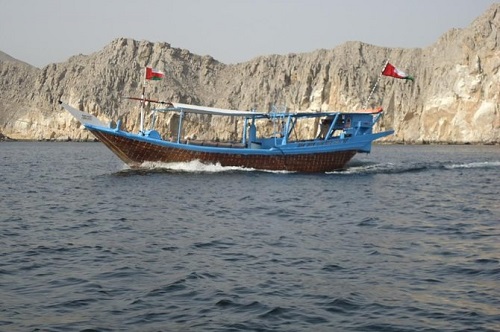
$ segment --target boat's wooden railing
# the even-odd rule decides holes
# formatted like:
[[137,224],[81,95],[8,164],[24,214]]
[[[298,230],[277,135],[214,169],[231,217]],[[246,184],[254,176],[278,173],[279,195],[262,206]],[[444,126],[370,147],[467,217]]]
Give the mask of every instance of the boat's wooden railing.
[[204,146],[213,147],[238,148],[246,148],[246,145],[240,142],[222,141],[200,140],[181,140],[180,143],[185,144]]

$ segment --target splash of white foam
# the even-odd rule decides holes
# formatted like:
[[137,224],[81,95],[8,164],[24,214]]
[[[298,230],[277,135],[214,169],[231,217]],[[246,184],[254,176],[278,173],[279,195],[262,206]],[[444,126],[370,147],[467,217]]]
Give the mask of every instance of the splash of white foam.
[[341,170],[330,172],[325,173],[327,174],[338,174],[343,175],[362,174],[383,173],[395,169],[395,165],[391,163],[385,164],[374,164],[358,166],[351,166]]
[[249,168],[238,167],[230,166],[223,166],[219,163],[213,164],[205,164],[197,160],[186,162],[175,162],[171,163],[153,162],[146,162],[141,165],[141,169],[162,169],[176,171],[198,173],[214,173],[234,171],[255,171],[255,169]]
[[458,169],[479,168],[491,168],[500,167],[500,161],[494,161],[492,162],[474,162],[463,164],[454,164],[446,166],[445,167],[445,168],[450,169]]
[[285,171],[259,170],[258,169],[241,167],[235,166],[223,166],[219,163],[213,164],[207,164],[203,163],[198,160],[195,160],[187,162],[175,162],[171,163],[155,162],[144,162],[140,167],[141,169],[146,170],[168,170],[181,172],[196,173],[213,173],[232,172],[236,171],[253,172],[253,171],[274,173],[291,173],[293,172]]

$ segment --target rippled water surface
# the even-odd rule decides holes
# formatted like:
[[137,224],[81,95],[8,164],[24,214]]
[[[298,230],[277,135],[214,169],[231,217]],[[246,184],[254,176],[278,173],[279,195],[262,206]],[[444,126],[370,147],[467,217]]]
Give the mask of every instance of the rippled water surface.
[[0,143],[0,331],[343,331],[500,331],[500,146],[375,146],[371,155],[357,155],[346,171],[313,175],[251,171],[190,164],[165,166],[139,171],[129,170],[99,143]]

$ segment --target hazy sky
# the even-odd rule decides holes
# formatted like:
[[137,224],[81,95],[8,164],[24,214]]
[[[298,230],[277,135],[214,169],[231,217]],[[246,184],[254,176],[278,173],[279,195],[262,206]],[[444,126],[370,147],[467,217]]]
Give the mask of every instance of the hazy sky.
[[95,53],[116,38],[124,37],[155,42],[166,42],[177,48],[183,48],[200,55],[210,55],[224,63],[236,63],[246,61],[260,55],[310,52],[321,48],[330,49],[347,41],[360,41],[380,46],[395,47],[426,47],[451,28],[464,28],[496,2],[490,0],[159,0],[0,0],[0,50],[18,59],[39,67],[52,63],[66,61],[71,55]]

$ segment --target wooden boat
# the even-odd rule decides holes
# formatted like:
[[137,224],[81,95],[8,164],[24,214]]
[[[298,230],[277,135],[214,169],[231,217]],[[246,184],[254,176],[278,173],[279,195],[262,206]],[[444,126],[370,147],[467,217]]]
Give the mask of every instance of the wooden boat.
[[[325,172],[343,169],[356,153],[369,153],[374,140],[390,135],[394,130],[372,133],[373,127],[382,114],[382,109],[366,110],[349,113],[335,112],[298,112],[282,111],[260,112],[223,109],[178,103],[166,103],[152,110],[153,118],[151,129],[144,130],[144,113],[141,114],[141,128],[138,134],[122,130],[120,121],[115,125],[106,125],[94,116],[60,101],[61,106],[69,112],[124,162],[132,168],[142,167],[150,162],[165,163],[199,161],[206,164],[219,164],[223,166],[235,166],[260,170],[303,172]],[[232,141],[189,139],[183,139],[183,119],[190,114],[199,114],[237,118],[236,123],[242,124],[238,140]],[[168,139],[164,137],[153,127],[158,114],[175,112],[178,117],[177,135]],[[299,139],[296,131],[301,121],[308,121],[316,124],[318,128],[313,137]],[[271,135],[264,135],[265,130],[259,130],[260,123],[269,128],[271,123],[273,129]],[[131,98],[141,100],[142,105],[147,100],[143,98]]]

